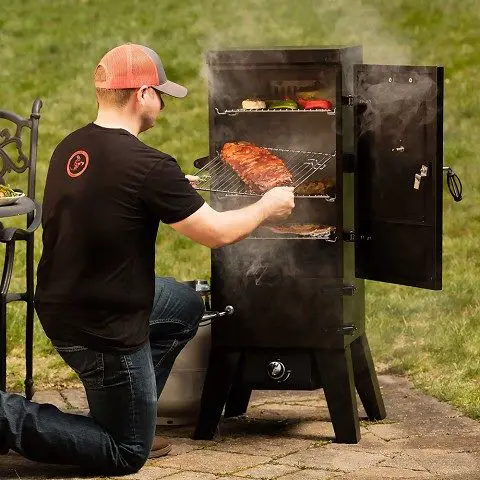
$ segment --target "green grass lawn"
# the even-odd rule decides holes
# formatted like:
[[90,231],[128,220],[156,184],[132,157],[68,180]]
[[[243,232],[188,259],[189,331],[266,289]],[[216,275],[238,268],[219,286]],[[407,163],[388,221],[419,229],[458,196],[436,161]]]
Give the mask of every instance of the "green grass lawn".
[[[480,81],[478,76],[480,33],[480,11],[477,0],[309,0],[261,0],[232,2],[224,0],[183,1],[161,0],[148,4],[135,0],[11,0],[2,10],[0,21],[0,43],[2,50],[0,69],[0,107],[28,115],[34,97],[42,97],[44,104],[40,128],[38,194],[41,199],[49,159],[55,145],[68,133],[95,118],[96,105],[91,77],[96,62],[111,47],[128,41],[147,44],[160,52],[170,78],[188,86],[190,95],[184,100],[169,100],[157,128],[142,136],[144,141],[177,157],[186,172],[193,172],[192,160],[207,153],[207,89],[204,73],[205,50],[238,46],[261,46],[345,44],[363,44],[365,63],[397,63],[445,66],[445,164],[454,166],[464,182],[465,200],[456,205],[447,193],[444,202],[444,290],[436,292],[369,282],[367,288],[368,332],[376,360],[387,364],[396,371],[408,373],[417,385],[429,392],[456,405],[473,417],[480,418],[480,340],[478,284],[480,216],[478,206],[480,181],[477,143],[480,138]],[[175,234],[167,227],[161,227],[158,238],[157,273],[184,279],[209,277],[209,251]],[[41,386],[71,381],[74,377],[62,370],[41,330],[36,329],[37,378]],[[21,383],[21,363],[18,359],[23,343],[21,306],[11,305],[8,338],[11,351],[10,384],[18,388]],[[23,251],[19,250],[17,271],[21,271]],[[40,232],[37,236],[37,261],[41,251]]]

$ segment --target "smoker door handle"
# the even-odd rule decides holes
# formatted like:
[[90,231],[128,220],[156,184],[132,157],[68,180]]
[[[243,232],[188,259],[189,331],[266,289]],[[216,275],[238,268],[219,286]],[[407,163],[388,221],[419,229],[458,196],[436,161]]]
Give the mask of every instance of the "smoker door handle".
[[231,305],[227,305],[224,310],[219,312],[213,311],[207,311],[203,316],[201,322],[211,320],[215,318],[232,315],[234,313],[234,309]]
[[193,163],[196,168],[200,169],[202,168],[209,162],[210,158],[209,156],[205,156],[195,160]]
[[458,202],[462,200],[462,196],[463,188],[461,180],[451,167],[447,166],[443,166],[443,170],[447,175],[447,185],[452,196],[455,201]]

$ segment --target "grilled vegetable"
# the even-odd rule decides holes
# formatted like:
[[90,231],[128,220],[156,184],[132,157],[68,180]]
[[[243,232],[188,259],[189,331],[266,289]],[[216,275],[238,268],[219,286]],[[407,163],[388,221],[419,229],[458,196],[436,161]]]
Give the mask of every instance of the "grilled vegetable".
[[330,101],[323,99],[316,99],[312,100],[298,99],[298,103],[306,110],[311,109],[323,109],[330,110],[334,107]]
[[294,110],[298,109],[298,106],[296,102],[292,100],[276,100],[272,101],[269,101],[267,105],[269,109],[285,109]]

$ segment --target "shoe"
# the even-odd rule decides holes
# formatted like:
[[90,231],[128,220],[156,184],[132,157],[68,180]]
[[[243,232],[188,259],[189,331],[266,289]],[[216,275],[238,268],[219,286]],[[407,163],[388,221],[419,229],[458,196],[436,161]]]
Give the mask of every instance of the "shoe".
[[153,442],[148,458],[150,459],[155,458],[161,457],[166,455],[172,450],[172,445],[166,438],[155,436]]

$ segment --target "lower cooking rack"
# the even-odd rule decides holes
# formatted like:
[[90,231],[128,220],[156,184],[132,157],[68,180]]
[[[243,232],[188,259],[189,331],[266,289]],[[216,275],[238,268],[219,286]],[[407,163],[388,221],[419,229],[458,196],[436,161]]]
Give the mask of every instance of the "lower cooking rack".
[[[201,191],[205,191],[236,195],[261,196],[262,193],[254,192],[247,186],[227,163],[223,161],[220,152],[215,157],[206,164],[194,174],[200,178],[195,183],[195,188]],[[324,169],[333,158],[335,158],[336,153],[324,153],[268,147],[264,147],[283,160],[286,166],[292,175],[292,186],[296,188],[303,184],[316,173]],[[322,198],[328,201],[334,201],[335,197],[326,193],[321,194],[301,195],[294,194],[298,198]]]
[[[333,243],[337,241],[336,228],[332,226],[327,227],[323,226],[319,229],[319,233],[301,233],[289,232],[279,233],[271,230],[268,225],[264,225],[258,228],[248,237],[257,240],[321,240]],[[288,228],[288,224],[283,226]],[[302,223],[297,226],[301,227]]]

